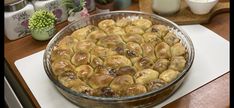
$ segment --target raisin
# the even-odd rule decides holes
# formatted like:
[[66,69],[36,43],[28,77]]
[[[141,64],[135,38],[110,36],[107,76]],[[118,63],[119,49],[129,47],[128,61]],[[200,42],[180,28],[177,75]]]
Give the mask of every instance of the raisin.
[[127,50],[127,56],[130,57],[136,57],[137,54],[133,51],[129,50]]
[[133,75],[135,74],[136,70],[130,66],[123,66],[125,67],[120,67],[117,72],[116,75],[122,75],[126,74]]
[[103,87],[101,90],[102,94],[101,95],[105,97],[113,97],[115,94],[111,88],[109,87]]
[[110,75],[115,77],[116,75],[117,77],[116,72],[117,72],[116,69],[111,68],[109,69],[108,70],[108,71]]

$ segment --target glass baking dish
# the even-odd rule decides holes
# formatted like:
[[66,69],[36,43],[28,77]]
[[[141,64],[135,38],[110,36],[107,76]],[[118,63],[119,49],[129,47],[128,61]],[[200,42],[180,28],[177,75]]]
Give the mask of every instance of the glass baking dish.
[[[101,13],[89,16],[89,17],[78,20],[71,23],[58,32],[49,42],[44,53],[43,59],[43,63],[45,71],[49,78],[53,83],[60,93],[67,99],[80,107],[95,108],[114,108],[145,107],[151,107],[160,103],[172,95],[178,89],[185,79],[194,59],[194,47],[192,42],[188,35],[176,24],[171,21],[160,16],[154,14],[150,14],[136,11],[110,11],[112,12]],[[71,34],[74,31],[80,28],[90,24],[97,25],[98,22],[105,19],[112,19],[117,20],[122,18],[128,18],[133,20],[140,18],[145,18],[151,20],[153,24],[162,24],[168,26],[170,30],[175,32],[177,36],[181,39],[181,43],[186,47],[188,53],[186,66],[179,76],[173,81],[158,89],[142,94],[134,96],[128,96],[115,98],[105,97],[100,97],[90,96],[80,93],[71,90],[62,85],[54,76],[51,67],[50,57],[53,47],[64,37]]]

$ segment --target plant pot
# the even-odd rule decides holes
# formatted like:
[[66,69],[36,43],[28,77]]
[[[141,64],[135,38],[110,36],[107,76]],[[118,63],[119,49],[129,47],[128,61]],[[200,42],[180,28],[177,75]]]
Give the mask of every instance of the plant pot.
[[72,22],[77,20],[81,18],[89,16],[88,11],[86,8],[82,8],[84,9],[78,12],[73,12],[69,15],[68,20],[68,22]]
[[114,10],[114,1],[111,2],[107,4],[101,4],[97,2],[96,1],[96,6],[99,10],[103,10],[112,11]]
[[32,37],[37,40],[41,40],[42,41],[51,39],[54,35],[55,33],[55,27],[53,24],[52,26],[44,28],[43,30],[31,30]]

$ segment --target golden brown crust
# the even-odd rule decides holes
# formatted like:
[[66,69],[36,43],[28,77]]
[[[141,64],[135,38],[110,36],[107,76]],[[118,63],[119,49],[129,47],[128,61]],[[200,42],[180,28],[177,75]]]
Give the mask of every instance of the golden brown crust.
[[71,62],[76,66],[82,65],[83,64],[87,64],[90,60],[90,54],[86,52],[79,52],[79,51],[75,53],[71,59]]
[[147,91],[147,90],[145,86],[138,84],[134,84],[136,85],[132,85],[128,87],[127,86],[126,93],[125,95],[128,96],[132,96],[144,93],[148,92]]
[[146,32],[150,32],[157,33],[160,38],[161,36],[161,38],[165,36],[169,31],[168,27],[167,27],[164,25],[158,24],[160,25],[154,25],[148,29],[147,28]]
[[142,70],[138,72],[134,75],[135,80],[137,84],[145,84],[150,82],[156,79],[158,79],[159,74],[160,73],[156,71],[151,69],[146,69]]
[[131,24],[131,20],[126,18],[121,19],[116,21],[116,26],[123,27],[127,26],[127,25]]
[[80,51],[84,52],[88,52],[92,50],[94,48],[95,44],[96,43],[94,43],[90,40],[82,40],[78,42],[77,43],[74,48],[75,53],[76,52]]
[[166,70],[167,70],[170,64],[170,61],[166,59],[158,59],[155,63],[153,67],[154,70],[156,70],[161,73]]
[[115,55],[107,57],[104,63],[107,67],[118,68],[124,66],[131,66],[132,64],[130,60],[126,57],[121,55]]
[[163,38],[166,43],[171,46],[179,42],[181,40],[178,38],[177,37],[173,32],[168,32],[164,38]]
[[134,80],[133,80],[132,76],[128,75],[120,75],[122,76],[118,76],[114,78],[110,85],[110,88],[115,92],[120,95],[123,95],[124,93],[125,88],[133,84],[134,84]]
[[126,35],[122,36],[123,40],[126,42],[134,42],[139,44],[144,43],[144,39],[141,35],[137,34],[128,34],[130,35]]
[[177,77],[179,74],[179,72],[171,69],[169,69],[165,71],[160,74],[159,77],[160,79],[168,83],[172,81],[176,78],[177,78]]
[[109,75],[105,74],[96,74],[92,76],[89,81],[89,85],[93,88],[95,89],[109,86],[109,85],[113,79],[113,77]]
[[125,30],[127,34],[140,34],[140,35],[144,33],[143,29],[137,26],[136,26],[129,25],[125,27]]
[[184,46],[180,43],[178,43],[174,44],[171,48],[171,52],[172,56],[180,56],[186,53],[186,50]]
[[56,60],[52,63],[51,68],[52,66],[52,70],[55,76],[57,76],[67,71],[74,71],[74,66],[69,62],[71,61],[62,59],[61,60],[59,59],[57,60]]
[[143,50],[143,57],[147,57],[151,59],[152,61],[156,61],[157,59],[156,54],[155,56],[154,45],[150,43],[142,43],[141,46]]
[[78,77],[84,81],[88,80],[94,73],[94,71],[92,67],[88,65],[80,65],[78,68],[77,66],[75,70],[76,72]]
[[69,36],[64,37],[53,49],[50,57],[52,70],[58,81],[66,87],[77,92],[95,96],[111,97],[128,96],[133,96],[148,92],[159,88],[174,80],[183,70],[185,68],[187,52],[186,47],[180,43],[180,39],[172,32],[171,32],[167,26],[158,24],[153,24],[150,20],[142,18],[131,20],[126,18],[115,21],[111,19],[108,19],[100,21],[97,26],[91,25],[81,28],[75,31]]
[[181,71],[180,72],[184,69],[186,62],[185,58],[182,56],[175,56],[177,57],[172,57],[171,59],[171,63],[169,67],[169,68],[177,71]]
[[141,19],[137,19],[132,22],[132,25],[134,25],[139,27],[143,29],[144,30],[148,29],[152,24],[152,22],[150,20],[146,19],[142,19],[144,18]]
[[106,30],[106,28],[110,27],[115,25],[115,21],[111,19],[105,19],[107,20],[103,20],[98,23],[98,27],[102,29],[102,30]]
[[170,47],[167,43],[163,42],[159,43],[158,45],[156,45],[155,49],[155,53],[158,58],[170,58],[171,56],[171,52]]

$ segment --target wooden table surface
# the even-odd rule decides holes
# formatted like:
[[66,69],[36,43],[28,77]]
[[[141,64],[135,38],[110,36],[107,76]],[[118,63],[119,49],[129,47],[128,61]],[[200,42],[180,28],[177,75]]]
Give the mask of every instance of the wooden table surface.
[[[230,103],[229,98],[230,98],[229,89],[229,72],[222,76],[197,89],[190,93],[165,106],[165,108],[219,108],[228,108],[230,107]],[[27,36],[20,39],[13,41],[8,40],[5,36],[4,41],[4,55],[5,59],[9,65],[10,69],[12,70],[13,74],[17,80],[21,85],[25,91],[28,95],[29,98],[35,107],[40,107],[40,106],[31,92],[14,64],[15,61],[22,58],[30,55],[44,49],[49,41],[38,41],[34,40],[31,36]],[[227,40],[229,40],[230,34],[230,27],[229,29],[230,22],[229,13],[223,13],[213,17],[209,24],[201,24],[204,26],[210,29],[221,36]],[[126,10],[139,10],[139,8],[138,3],[134,3]],[[64,27],[64,26],[68,24],[69,23],[65,22],[64,23],[57,25],[57,31]],[[223,1],[225,0],[221,0],[219,1]]]

